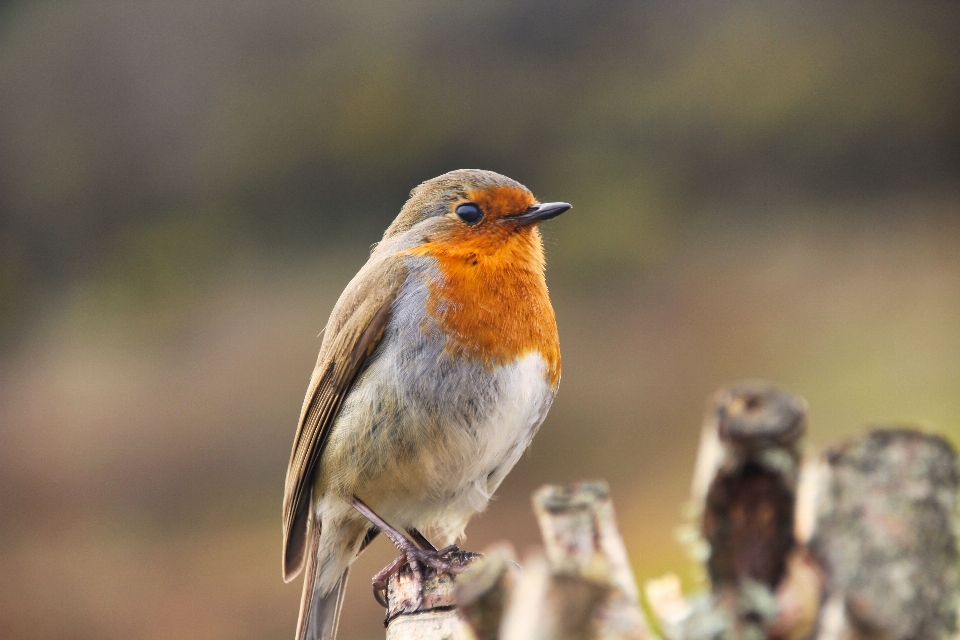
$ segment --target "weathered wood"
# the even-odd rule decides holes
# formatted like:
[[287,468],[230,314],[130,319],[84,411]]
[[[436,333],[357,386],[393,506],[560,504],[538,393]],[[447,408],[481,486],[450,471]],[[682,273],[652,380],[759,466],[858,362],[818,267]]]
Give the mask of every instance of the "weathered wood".
[[610,591],[610,585],[573,575],[554,575],[546,558],[535,553],[524,560],[524,567],[503,621],[500,636],[500,640],[588,640],[604,637],[620,637],[602,635],[597,615]]
[[774,592],[757,582],[746,583],[740,590],[725,590],[717,594],[712,593],[688,600],[683,596],[678,578],[671,574],[649,582],[644,586],[648,602],[659,621],[662,633],[669,640],[805,640],[810,637],[818,615],[822,584],[818,569],[805,552],[791,554],[785,577]]
[[704,429],[720,445],[714,448],[713,475],[704,493],[701,532],[710,549],[707,566],[712,588],[715,592],[727,588],[737,588],[746,581],[755,581],[773,590],[785,574],[787,559],[794,546],[794,510],[801,457],[799,444],[806,427],[806,404],[802,399],[782,389],[760,382],[747,382],[733,386],[718,393],[708,411]]
[[470,626],[478,640],[497,640],[506,609],[512,595],[520,568],[515,559],[515,552],[510,544],[499,544],[484,551],[483,558],[471,564],[469,568],[458,577],[455,594],[457,605],[461,616]]
[[817,640],[863,640],[881,638],[888,640],[946,640],[957,632],[957,493],[960,476],[956,452],[944,438],[905,428],[882,428],[827,450],[821,458],[818,473],[814,473],[816,520],[809,545],[827,576],[827,597],[821,615]]
[[556,616],[555,607],[548,599],[551,578],[551,574],[546,558],[539,554],[529,556],[524,560],[523,567],[509,603],[505,611],[500,630],[500,640],[548,640],[554,637],[555,621]]
[[[646,584],[647,598],[668,640],[956,640],[958,596],[956,511],[960,469],[956,453],[944,439],[907,429],[880,429],[834,447],[801,468],[801,440],[805,430],[805,401],[765,382],[741,383],[717,393],[707,411],[692,491],[695,517],[711,589],[707,595],[687,600],[675,575]],[[489,549],[486,560],[476,561],[480,554],[456,553],[453,561],[469,568],[457,578],[427,570],[422,602],[408,566],[388,583],[388,640],[648,640],[653,637],[639,606],[637,589],[605,484],[597,482],[539,489],[532,502],[544,538],[544,551],[530,553],[519,573],[510,546]]]
[[685,610],[676,594],[662,593],[666,583],[654,584],[648,589],[659,601],[657,610],[665,636],[678,639],[793,637],[793,631],[811,622],[799,614],[807,614],[806,601],[798,602],[795,595],[808,592],[808,573],[795,539],[794,514],[802,456],[800,443],[806,428],[806,404],[803,399],[779,387],[758,381],[741,382],[718,392],[709,403],[704,421],[692,488],[692,516],[697,523],[712,594],[688,603]]
[[[385,623],[387,640],[474,640],[475,636],[465,621],[457,614],[455,580],[454,576],[446,573],[440,573],[429,567],[423,568],[422,599],[420,588],[410,566],[404,564],[397,573],[390,577],[387,583],[386,596],[388,607]],[[456,566],[466,567],[480,558],[480,554],[469,552],[453,552],[446,557]]]
[[640,606],[635,580],[604,483],[584,483],[570,487],[545,487],[534,495],[534,508],[543,534],[547,557],[535,554],[526,559],[525,568],[517,578],[512,551],[505,547],[491,550],[488,558],[474,562],[480,554],[454,553],[455,562],[472,565],[456,578],[427,569],[421,605],[417,606],[418,591],[412,573],[406,565],[388,583],[386,598],[390,606],[387,614],[388,640],[433,640],[442,638],[496,640],[648,640],[651,636]]
[[[652,636],[639,604],[639,594],[623,541],[618,531],[607,485],[602,482],[585,482],[567,487],[545,486],[533,496],[534,510],[540,526],[551,576],[548,601],[552,601],[559,615],[553,637],[616,638],[644,640]],[[595,601],[588,626],[581,630],[576,630],[577,598],[584,602]]]

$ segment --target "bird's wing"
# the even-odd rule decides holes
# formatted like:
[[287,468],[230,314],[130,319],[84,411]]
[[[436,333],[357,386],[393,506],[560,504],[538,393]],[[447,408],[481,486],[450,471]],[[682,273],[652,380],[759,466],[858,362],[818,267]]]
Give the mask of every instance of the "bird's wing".
[[350,388],[382,336],[392,311],[392,305],[406,276],[406,272],[400,259],[393,258],[368,264],[356,276],[339,300],[328,323],[318,359],[303,406],[286,475],[283,515],[284,546],[283,567],[285,580],[292,580],[302,568],[306,549],[307,522],[313,477],[331,427]]

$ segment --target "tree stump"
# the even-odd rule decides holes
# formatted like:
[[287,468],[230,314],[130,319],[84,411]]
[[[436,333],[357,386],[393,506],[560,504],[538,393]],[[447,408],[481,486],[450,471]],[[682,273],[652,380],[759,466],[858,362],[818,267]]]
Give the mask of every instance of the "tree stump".
[[813,480],[816,484],[816,522],[809,546],[827,575],[827,598],[822,611],[818,640],[866,640],[876,638],[892,640],[947,640],[957,632],[957,493],[960,477],[956,452],[942,437],[904,428],[883,428],[826,450]]

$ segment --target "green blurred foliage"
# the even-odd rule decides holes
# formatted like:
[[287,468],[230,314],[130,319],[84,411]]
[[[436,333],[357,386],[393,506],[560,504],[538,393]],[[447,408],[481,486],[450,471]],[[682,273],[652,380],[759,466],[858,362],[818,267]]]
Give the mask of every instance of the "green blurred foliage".
[[132,326],[139,332],[162,334],[178,330],[183,322],[204,298],[213,280],[230,262],[230,258],[242,251],[244,239],[236,225],[228,222],[223,211],[203,211],[175,214],[139,227],[126,227],[102,245],[94,267],[89,276],[75,285],[73,293],[77,306],[74,310],[76,329],[100,329],[112,325],[116,329]]

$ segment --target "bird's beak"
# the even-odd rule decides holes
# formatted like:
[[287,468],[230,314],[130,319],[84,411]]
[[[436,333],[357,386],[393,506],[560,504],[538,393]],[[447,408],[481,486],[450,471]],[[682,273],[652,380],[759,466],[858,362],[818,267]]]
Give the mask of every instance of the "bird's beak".
[[534,204],[521,214],[503,217],[500,221],[512,221],[517,222],[521,226],[553,218],[572,208],[572,205],[564,202],[554,202],[548,203]]

